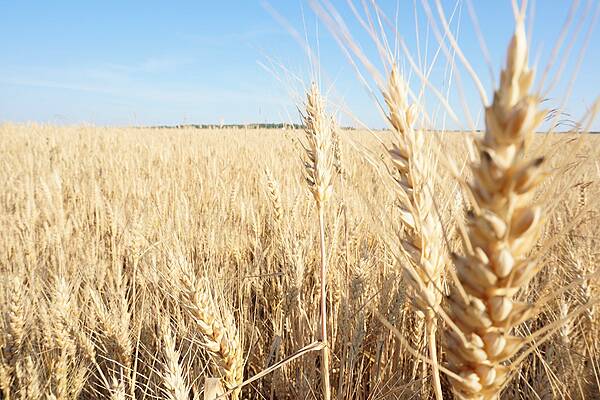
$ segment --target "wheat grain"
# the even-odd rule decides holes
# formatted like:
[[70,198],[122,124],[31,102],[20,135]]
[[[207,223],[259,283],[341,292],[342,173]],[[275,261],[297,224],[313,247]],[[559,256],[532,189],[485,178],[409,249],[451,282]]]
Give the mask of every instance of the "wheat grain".
[[322,206],[331,196],[333,189],[332,182],[333,178],[332,174],[333,170],[333,154],[332,150],[333,142],[332,118],[326,115],[324,102],[319,92],[317,85],[313,83],[306,96],[306,103],[305,105],[306,113],[303,117],[308,146],[305,147],[306,159],[305,164],[306,180],[310,190],[318,206]]
[[39,372],[33,361],[31,356],[26,356],[23,363],[18,363],[15,376],[19,382],[20,392],[21,399],[36,399],[40,397],[40,393],[42,393],[41,387],[40,376]]

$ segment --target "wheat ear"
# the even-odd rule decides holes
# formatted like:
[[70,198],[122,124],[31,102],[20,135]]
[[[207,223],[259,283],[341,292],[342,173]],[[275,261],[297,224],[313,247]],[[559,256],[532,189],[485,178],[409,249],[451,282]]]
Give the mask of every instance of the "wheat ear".
[[272,204],[274,224],[277,230],[281,231],[283,220],[283,206],[279,186],[276,180],[273,176],[270,170],[266,169],[265,172],[267,183],[267,191],[270,203]]
[[541,180],[543,158],[525,160],[525,149],[546,114],[538,109],[540,100],[529,92],[535,74],[527,66],[528,56],[523,16],[518,16],[515,31],[508,49],[506,68],[501,72],[500,87],[496,90],[492,104],[485,109],[486,133],[477,143],[480,160],[472,166],[473,180],[469,186],[474,200],[474,209],[468,217],[468,248],[466,257],[455,257],[456,273],[465,292],[461,297],[456,290],[450,300],[450,314],[460,331],[449,331],[446,338],[449,368],[465,380],[451,379],[454,391],[461,399],[496,399],[507,381],[509,366],[505,363],[525,344],[525,339],[514,335],[514,328],[527,319],[532,306],[515,300],[514,296],[537,272],[536,262],[527,256],[537,238],[543,214],[541,208],[533,205],[533,191]]
[[[225,385],[230,390],[235,388],[242,383],[244,362],[236,328],[230,319],[223,319],[220,312],[214,303],[207,288],[207,283],[202,284],[198,282],[194,274],[190,271],[184,271],[181,275],[181,301],[190,314],[203,339],[202,345],[210,354]],[[235,389],[232,394],[233,400],[238,398],[240,389]]]
[[8,297],[3,307],[4,311],[4,342],[2,345],[2,360],[6,365],[7,370],[13,370],[18,360],[22,355],[21,350],[25,336],[26,321],[25,310],[25,290],[24,292],[25,282],[19,276],[14,276],[7,279]]
[[387,89],[383,93],[386,104],[389,110],[388,119],[392,127],[395,139],[393,145],[388,150],[396,171],[395,180],[399,195],[401,220],[405,231],[405,237],[401,243],[401,248],[408,263],[403,263],[405,274],[414,292],[415,306],[425,317],[429,355],[432,360],[434,392],[438,400],[443,399],[437,359],[437,347],[436,340],[437,322],[435,308],[439,306],[442,298],[440,288],[442,276],[446,263],[440,223],[436,217],[432,193],[431,181],[434,177],[434,161],[424,145],[424,131],[412,128],[415,118],[415,107],[407,104],[407,86],[393,65],[389,78]]
[[180,353],[176,348],[174,336],[170,326],[170,322],[167,318],[163,318],[159,323],[159,329],[162,340],[162,344],[165,361],[165,369],[163,377],[166,395],[169,400],[185,400],[189,399],[189,394],[190,390],[185,381],[183,370],[179,361]]
[[119,379],[118,381],[116,377],[113,377],[111,387],[109,388],[110,394],[110,399],[113,400],[125,400],[126,398],[126,393],[125,384],[123,380],[124,379]]
[[305,149],[306,153],[305,167],[306,175],[306,180],[316,202],[319,207],[325,204],[331,196],[333,189],[332,183],[333,179],[332,171],[334,162],[333,147],[333,130],[334,124],[333,119],[326,114],[324,102],[317,86],[314,82],[306,95],[307,101],[305,107],[306,113],[303,117],[305,128],[305,132],[308,145]]
[[306,180],[315,200],[319,216],[321,265],[320,274],[320,291],[321,325],[320,339],[324,345],[322,351],[321,369],[322,381],[322,394],[324,400],[329,400],[331,396],[331,390],[329,374],[329,350],[327,331],[327,260],[325,244],[325,234],[324,205],[331,196],[333,188],[332,184],[333,158],[333,120],[325,114],[324,102],[315,83],[313,83],[307,95],[306,113],[303,117],[308,145],[305,149],[306,153],[305,168]]
[[42,386],[40,380],[41,376],[38,368],[35,364],[31,356],[26,356],[17,366],[15,374],[20,386],[20,398],[27,399],[34,399],[39,398],[42,391]]

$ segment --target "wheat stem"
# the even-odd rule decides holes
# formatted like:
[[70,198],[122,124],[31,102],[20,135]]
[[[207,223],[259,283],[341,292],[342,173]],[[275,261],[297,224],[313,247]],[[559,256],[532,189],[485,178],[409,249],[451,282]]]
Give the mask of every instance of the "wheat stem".
[[319,216],[320,252],[321,256],[320,265],[320,306],[321,310],[320,339],[324,345],[322,351],[321,367],[322,383],[321,381],[323,400],[331,400],[331,390],[329,372],[329,350],[327,334],[327,263],[325,241],[325,229],[324,206],[331,196],[332,190],[333,156],[333,120],[326,115],[322,98],[315,83],[313,83],[310,90],[307,94],[306,113],[303,117],[308,145],[305,149],[306,153],[305,170],[306,180],[315,200]]
[[323,344],[321,365],[323,384],[322,382],[323,392],[323,398],[327,400],[331,398],[331,389],[329,371],[329,367],[330,349],[328,344],[327,327],[327,263],[325,241],[324,211],[322,206],[319,206],[320,250],[321,259],[320,278],[320,294],[321,316],[321,332],[320,339]]

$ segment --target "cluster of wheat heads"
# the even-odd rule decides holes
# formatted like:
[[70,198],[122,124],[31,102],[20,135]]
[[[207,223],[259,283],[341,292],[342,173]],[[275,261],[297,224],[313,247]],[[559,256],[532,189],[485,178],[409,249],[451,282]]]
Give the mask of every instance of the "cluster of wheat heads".
[[[395,170],[394,177],[398,189],[399,219],[404,231],[400,236],[402,256],[399,262],[407,282],[412,289],[417,310],[426,315],[433,390],[437,398],[443,397],[439,375],[436,339],[437,314],[443,314],[446,320],[445,340],[441,346],[449,369],[444,369],[450,380],[455,395],[460,398],[495,399],[517,374],[525,356],[533,350],[539,353],[537,339],[552,330],[547,326],[537,332],[516,333],[527,320],[526,331],[530,331],[541,311],[535,295],[531,298],[528,285],[541,268],[540,255],[531,255],[547,215],[536,203],[535,193],[544,176],[544,157],[531,157],[528,152],[537,130],[548,114],[540,108],[541,96],[530,91],[535,73],[528,68],[528,49],[524,25],[524,3],[521,14],[517,12],[515,32],[508,49],[506,66],[501,73],[500,84],[493,101],[485,110],[486,134],[476,141],[480,159],[472,164],[473,179],[467,184],[468,234],[463,237],[466,254],[453,256],[456,279],[454,288],[448,298],[446,312],[440,310],[445,261],[443,233],[451,230],[442,224],[432,187],[436,187],[435,157],[423,145],[423,131],[412,128],[416,117],[415,107],[407,105],[408,91],[393,61],[387,87],[381,84],[381,79],[371,63],[339,22],[339,15],[330,7],[317,9],[334,30],[343,31],[337,36],[371,73],[379,86],[388,109],[387,118],[395,134],[394,143],[388,151]],[[387,40],[378,41],[372,19],[360,20],[382,50],[382,58],[386,59]],[[567,306],[561,305],[563,327],[571,324]],[[527,343],[533,346],[518,358],[514,357]],[[401,337],[409,334],[400,332],[383,319],[384,323]],[[593,307],[593,302],[588,301],[584,307]],[[377,20],[383,19],[376,9]]]
[[[506,67],[502,70],[499,87],[492,102],[485,110],[486,134],[476,141],[480,159],[472,165],[473,180],[467,184],[470,211],[467,216],[468,234],[463,238],[466,254],[452,257],[458,280],[448,299],[447,322],[442,349],[447,360],[449,378],[456,397],[467,399],[496,399],[514,376],[522,359],[507,363],[527,344],[535,341],[536,334],[518,335],[515,330],[539,311],[534,303],[519,301],[517,297],[540,269],[540,262],[530,255],[541,231],[544,214],[542,207],[536,205],[534,194],[544,175],[544,157],[528,157],[527,151],[539,126],[547,115],[539,106],[541,98],[530,91],[535,73],[528,66],[528,50],[522,14],[518,15],[514,34],[508,49]],[[401,245],[407,256],[401,261],[407,280],[415,291],[416,308],[428,315],[427,323],[430,348],[429,355],[432,366],[434,392],[439,399],[443,397],[438,375],[435,335],[436,316],[441,300],[441,277],[445,263],[443,251],[437,250],[442,246],[441,221],[435,213],[431,187],[426,187],[435,174],[430,153],[423,148],[419,130],[411,128],[416,114],[407,104],[406,89],[393,65],[387,90],[383,89],[383,97],[389,110],[388,119],[400,142],[390,149],[391,159],[398,172],[396,181],[400,189],[400,219],[406,230]]]

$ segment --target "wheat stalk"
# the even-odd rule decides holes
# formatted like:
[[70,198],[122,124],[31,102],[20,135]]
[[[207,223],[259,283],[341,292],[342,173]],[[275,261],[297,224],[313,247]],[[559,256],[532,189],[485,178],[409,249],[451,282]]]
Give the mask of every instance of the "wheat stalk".
[[[113,307],[112,303],[107,307],[104,300],[97,291],[91,291],[90,294],[98,322],[102,327],[102,335],[105,339],[114,362],[122,368],[124,367],[126,375],[129,373],[129,369],[131,365],[133,353],[133,344],[130,337],[129,323],[125,324],[124,321],[128,321],[128,317],[122,315],[115,309],[119,309],[125,312],[124,307],[118,304]],[[115,301],[123,301],[120,298]]]
[[175,338],[171,329],[169,319],[163,318],[158,325],[162,340],[163,351],[165,359],[165,369],[163,377],[166,395],[169,400],[185,400],[189,399],[189,394],[190,390],[185,381],[183,370],[179,361],[180,354],[175,345]]
[[13,369],[19,357],[25,336],[25,330],[26,324],[24,282],[19,276],[11,276],[5,284],[6,286],[8,297],[3,307],[4,311],[5,331],[4,339],[2,345],[2,356],[3,360],[7,365],[7,369]]
[[387,89],[383,93],[389,112],[387,117],[393,129],[395,141],[388,151],[396,171],[394,178],[398,189],[401,221],[405,232],[405,237],[401,242],[401,249],[408,263],[402,263],[407,278],[415,294],[414,303],[418,311],[425,317],[429,355],[432,360],[432,373],[435,395],[438,400],[442,400],[442,394],[437,357],[436,333],[437,329],[436,309],[443,298],[440,289],[442,276],[446,262],[446,257],[443,251],[443,244],[441,226],[435,214],[435,205],[433,200],[431,182],[435,177],[433,169],[434,163],[430,152],[426,150],[424,132],[420,129],[414,129],[415,106],[407,103],[407,88],[395,65],[391,69]]
[[113,400],[125,400],[126,398],[126,392],[125,385],[123,379],[118,380],[114,377],[113,376],[111,386],[109,389],[110,395],[110,399]]
[[53,393],[59,400],[67,397],[70,391],[74,388],[72,384],[73,366],[77,351],[77,346],[73,336],[73,309],[74,305],[72,289],[64,276],[58,276],[56,280],[53,292],[53,298],[50,307],[50,319],[52,330],[52,341],[56,355],[50,362],[50,368],[53,385]]
[[16,372],[15,374],[21,389],[21,398],[28,399],[35,399],[39,397],[41,390],[40,373],[33,361],[31,356],[27,356],[22,363],[17,364]]
[[306,154],[305,167],[305,175],[307,183],[316,203],[319,217],[321,266],[320,271],[320,292],[321,324],[320,339],[324,345],[322,349],[321,370],[322,380],[321,384],[323,399],[327,400],[331,399],[331,389],[329,371],[330,348],[328,344],[327,327],[327,260],[325,244],[325,232],[324,205],[331,196],[333,189],[332,183],[333,175],[333,120],[326,115],[324,102],[315,83],[312,83],[311,87],[306,96],[306,113],[303,117],[308,145],[305,149]]
[[340,128],[335,122],[335,120],[332,120],[332,124],[331,128],[332,132],[333,152],[333,166],[335,170],[338,175],[343,176],[345,172],[341,147],[340,137],[341,133]]
[[221,317],[221,313],[216,307],[207,289],[207,281],[200,285],[192,271],[183,271],[180,277],[180,293],[182,304],[192,317],[196,327],[202,336],[203,340],[202,345],[211,355],[217,371],[228,389],[235,389],[232,394],[233,400],[238,398],[240,390],[235,388],[243,381],[243,363],[242,350],[238,338],[237,329],[230,318],[225,319]]
[[523,18],[520,14],[508,51],[506,68],[501,72],[500,86],[494,96],[493,103],[486,108],[486,133],[477,143],[480,160],[472,166],[473,178],[470,187],[474,201],[474,209],[468,216],[468,254],[464,257],[454,257],[457,273],[466,298],[459,296],[457,291],[453,292],[450,303],[450,314],[460,331],[449,331],[446,337],[449,368],[465,380],[451,379],[453,387],[459,398],[495,399],[507,381],[509,366],[505,364],[525,343],[525,338],[513,335],[514,327],[527,319],[532,306],[515,300],[514,296],[537,272],[536,262],[527,256],[537,237],[543,215],[540,207],[533,205],[533,191],[542,179],[541,167],[544,159],[526,160],[525,153],[528,144],[545,115],[545,111],[538,111],[539,99],[528,93],[535,73],[527,67],[527,46]]
[[282,227],[283,217],[283,208],[279,186],[277,182],[273,176],[270,170],[266,169],[265,172],[267,183],[267,193],[272,206],[273,212],[274,224],[276,229],[280,231]]

